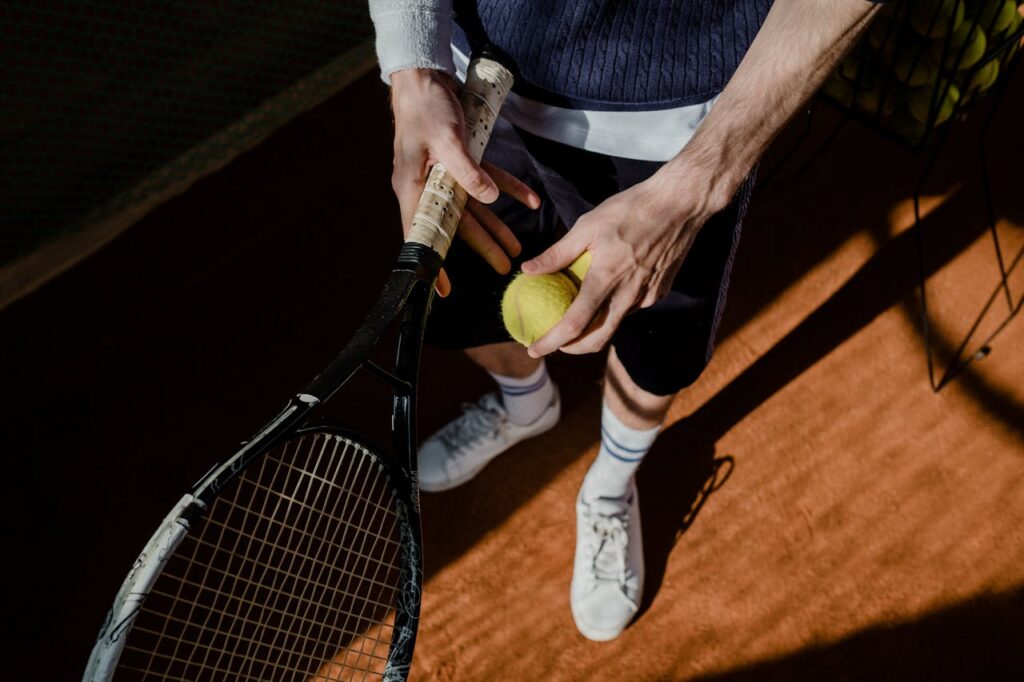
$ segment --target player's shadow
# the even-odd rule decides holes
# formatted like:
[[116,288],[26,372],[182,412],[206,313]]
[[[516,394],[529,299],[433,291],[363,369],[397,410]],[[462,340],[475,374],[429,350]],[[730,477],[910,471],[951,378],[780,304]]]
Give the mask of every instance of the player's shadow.
[[[752,411],[888,309],[913,296],[916,284],[914,232],[910,229],[889,240],[832,295],[780,341],[691,414],[664,431],[641,468],[638,481],[644,527],[646,579],[642,610],[649,606],[660,587],[668,557],[680,535],[690,527],[709,496],[725,483],[735,464],[731,456],[716,455],[715,443]],[[968,225],[954,219],[964,210],[963,203],[976,200],[968,192],[958,191],[926,218],[924,228],[930,230],[930,247],[927,271],[929,275],[942,268],[983,234],[987,227],[980,221]],[[988,412],[1005,424],[1024,432],[1024,406],[990,386],[973,394]]]
[[762,659],[733,669],[702,674],[695,679],[701,682],[739,682],[845,680],[899,681],[926,680],[933,682],[948,680],[1024,680],[1024,587],[1018,586],[1008,590],[987,592],[970,600],[925,613],[910,620],[877,624],[850,634],[831,642],[817,642],[775,658]]
[[663,580],[669,555],[679,539],[692,525],[712,494],[725,485],[736,463],[732,456],[715,456],[715,442],[702,432],[694,420],[682,420],[662,433],[637,474],[643,533],[645,560],[645,588],[638,617],[642,617],[651,604]]

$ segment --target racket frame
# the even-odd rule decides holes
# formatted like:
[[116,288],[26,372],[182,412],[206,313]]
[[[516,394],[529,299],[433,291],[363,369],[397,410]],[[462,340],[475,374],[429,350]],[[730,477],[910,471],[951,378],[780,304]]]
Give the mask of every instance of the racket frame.
[[[83,680],[111,680],[133,623],[166,563],[191,529],[205,514],[219,493],[255,462],[286,439],[319,432],[341,436],[363,446],[386,468],[396,500],[401,548],[401,586],[398,592],[392,638],[384,680],[403,680],[408,673],[416,638],[422,586],[420,510],[416,468],[416,395],[419,359],[424,328],[442,258],[435,252],[422,244],[407,243],[402,247],[398,261],[368,317],[334,360],[301,392],[292,397],[282,410],[227,460],[215,466],[196,483],[192,491],[181,498],[146,544],[126,577],[105,620],[87,666]],[[391,422],[393,438],[391,451],[373,446],[347,426],[322,421],[306,425],[313,413],[361,368],[389,385],[393,391]],[[400,316],[399,331],[394,370],[387,370],[368,358],[380,338]]]
[[[317,432],[339,435],[364,447],[387,469],[396,499],[401,551],[400,579],[391,644],[383,679],[406,680],[416,639],[422,587],[420,506],[416,460],[416,391],[421,345],[436,281],[465,204],[466,194],[440,163],[430,173],[408,237],[381,294],[365,320],[338,355],[305,388],[290,399],[281,411],[229,458],[214,466],[172,509],[144,547],[121,586],[94,645],[83,679],[88,682],[111,680],[135,619],[169,559],[196,522],[203,517],[221,491],[258,459],[289,438]],[[310,424],[311,415],[361,368],[392,388],[392,449],[389,457],[348,428],[330,423]],[[502,66],[503,56],[485,49],[480,55],[484,78],[462,92],[467,124],[467,142],[474,157],[479,161],[498,110],[511,86],[512,73]],[[371,350],[397,319],[400,325],[394,367],[391,371],[370,360]],[[480,84],[493,92],[480,94]]]

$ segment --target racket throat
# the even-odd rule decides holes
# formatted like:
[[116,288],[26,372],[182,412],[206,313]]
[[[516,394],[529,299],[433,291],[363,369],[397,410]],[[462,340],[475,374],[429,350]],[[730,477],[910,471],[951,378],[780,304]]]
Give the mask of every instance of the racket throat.
[[418,370],[425,327],[434,293],[433,280],[413,290],[401,322],[401,331],[396,353],[395,372],[399,377],[407,378],[408,384],[406,391],[396,391],[392,401],[392,428],[394,452],[398,461],[407,469],[410,486],[409,494],[417,518],[420,511],[417,460],[417,422],[416,407]]

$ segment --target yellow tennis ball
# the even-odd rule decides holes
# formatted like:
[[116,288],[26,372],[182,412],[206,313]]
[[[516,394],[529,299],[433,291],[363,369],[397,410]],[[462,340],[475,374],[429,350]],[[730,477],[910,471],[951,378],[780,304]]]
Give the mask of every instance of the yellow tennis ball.
[[880,113],[886,115],[892,111],[894,103],[894,99],[891,92],[886,94],[883,100],[883,88],[876,82],[872,87],[863,89],[856,92],[856,98],[855,103],[859,109],[871,116],[876,116]]
[[914,117],[923,123],[927,123],[935,87],[940,89],[940,102],[934,125],[941,124],[951,116],[954,108],[960,98],[960,91],[955,85],[944,79],[940,79],[923,87],[911,90],[908,96],[907,104],[910,112]]
[[984,30],[991,31],[994,36],[1008,28],[1019,17],[1016,3],[1011,0],[986,0],[981,10],[977,24]]
[[1021,13],[1021,9],[1017,7],[1008,25],[1000,37],[1011,34],[1017,31],[1024,19]]
[[[987,46],[987,42],[984,32],[976,27],[972,28],[969,24],[964,23],[953,32],[949,39],[949,44],[947,49],[946,39],[938,39],[933,42],[931,50],[933,57],[938,64],[942,59],[944,49],[946,52],[944,65],[949,70],[961,70],[969,68],[978,62],[984,54]],[[965,42],[968,43],[966,48],[962,47]]]
[[856,93],[856,103],[859,108],[866,113],[871,114],[875,114],[878,110],[881,103],[882,90],[877,86],[861,90]]
[[926,54],[914,54],[908,51],[899,55],[893,67],[893,73],[896,78],[910,87],[918,87],[934,80],[938,74],[938,68],[930,56]]
[[503,295],[501,307],[503,321],[511,337],[524,346],[528,346],[543,336],[561,320],[578,293],[578,288],[571,278],[562,272],[550,274],[536,275],[519,274],[511,282]]
[[848,57],[842,61],[837,69],[838,75],[850,83],[854,83],[858,81],[861,66],[859,60]]
[[568,273],[578,286],[581,284],[591,265],[592,259],[592,253],[589,251],[584,251],[567,269]]
[[994,84],[998,77],[999,73],[999,59],[993,59],[975,72],[971,79],[966,86],[966,91],[972,94],[980,94],[986,91]]
[[964,0],[935,0],[933,1],[920,1],[914,4],[911,13],[911,23],[915,31],[924,36],[934,38],[946,36],[950,31],[954,30],[962,23],[965,13]]
[[884,49],[888,49],[890,45],[896,42],[898,30],[894,26],[892,20],[885,16],[878,16],[873,21],[867,35],[868,44],[876,50],[880,51]]
[[822,92],[843,106],[848,106],[851,102],[853,94],[853,86],[836,73],[833,73],[825,83],[822,88]]

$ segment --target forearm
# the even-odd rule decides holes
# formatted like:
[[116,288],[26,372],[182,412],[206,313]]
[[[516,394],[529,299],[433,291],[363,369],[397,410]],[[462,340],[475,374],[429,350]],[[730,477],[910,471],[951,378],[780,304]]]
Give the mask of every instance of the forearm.
[[776,0],[739,67],[686,147],[659,172],[668,183],[702,181],[711,210],[724,207],[772,140],[803,103],[810,98],[864,29],[879,6],[863,0]]
[[455,72],[451,49],[452,23],[453,19],[452,0],[369,0],[369,8],[375,31],[376,49],[383,80],[390,84],[392,74],[398,71],[414,68],[436,69],[454,76]]

